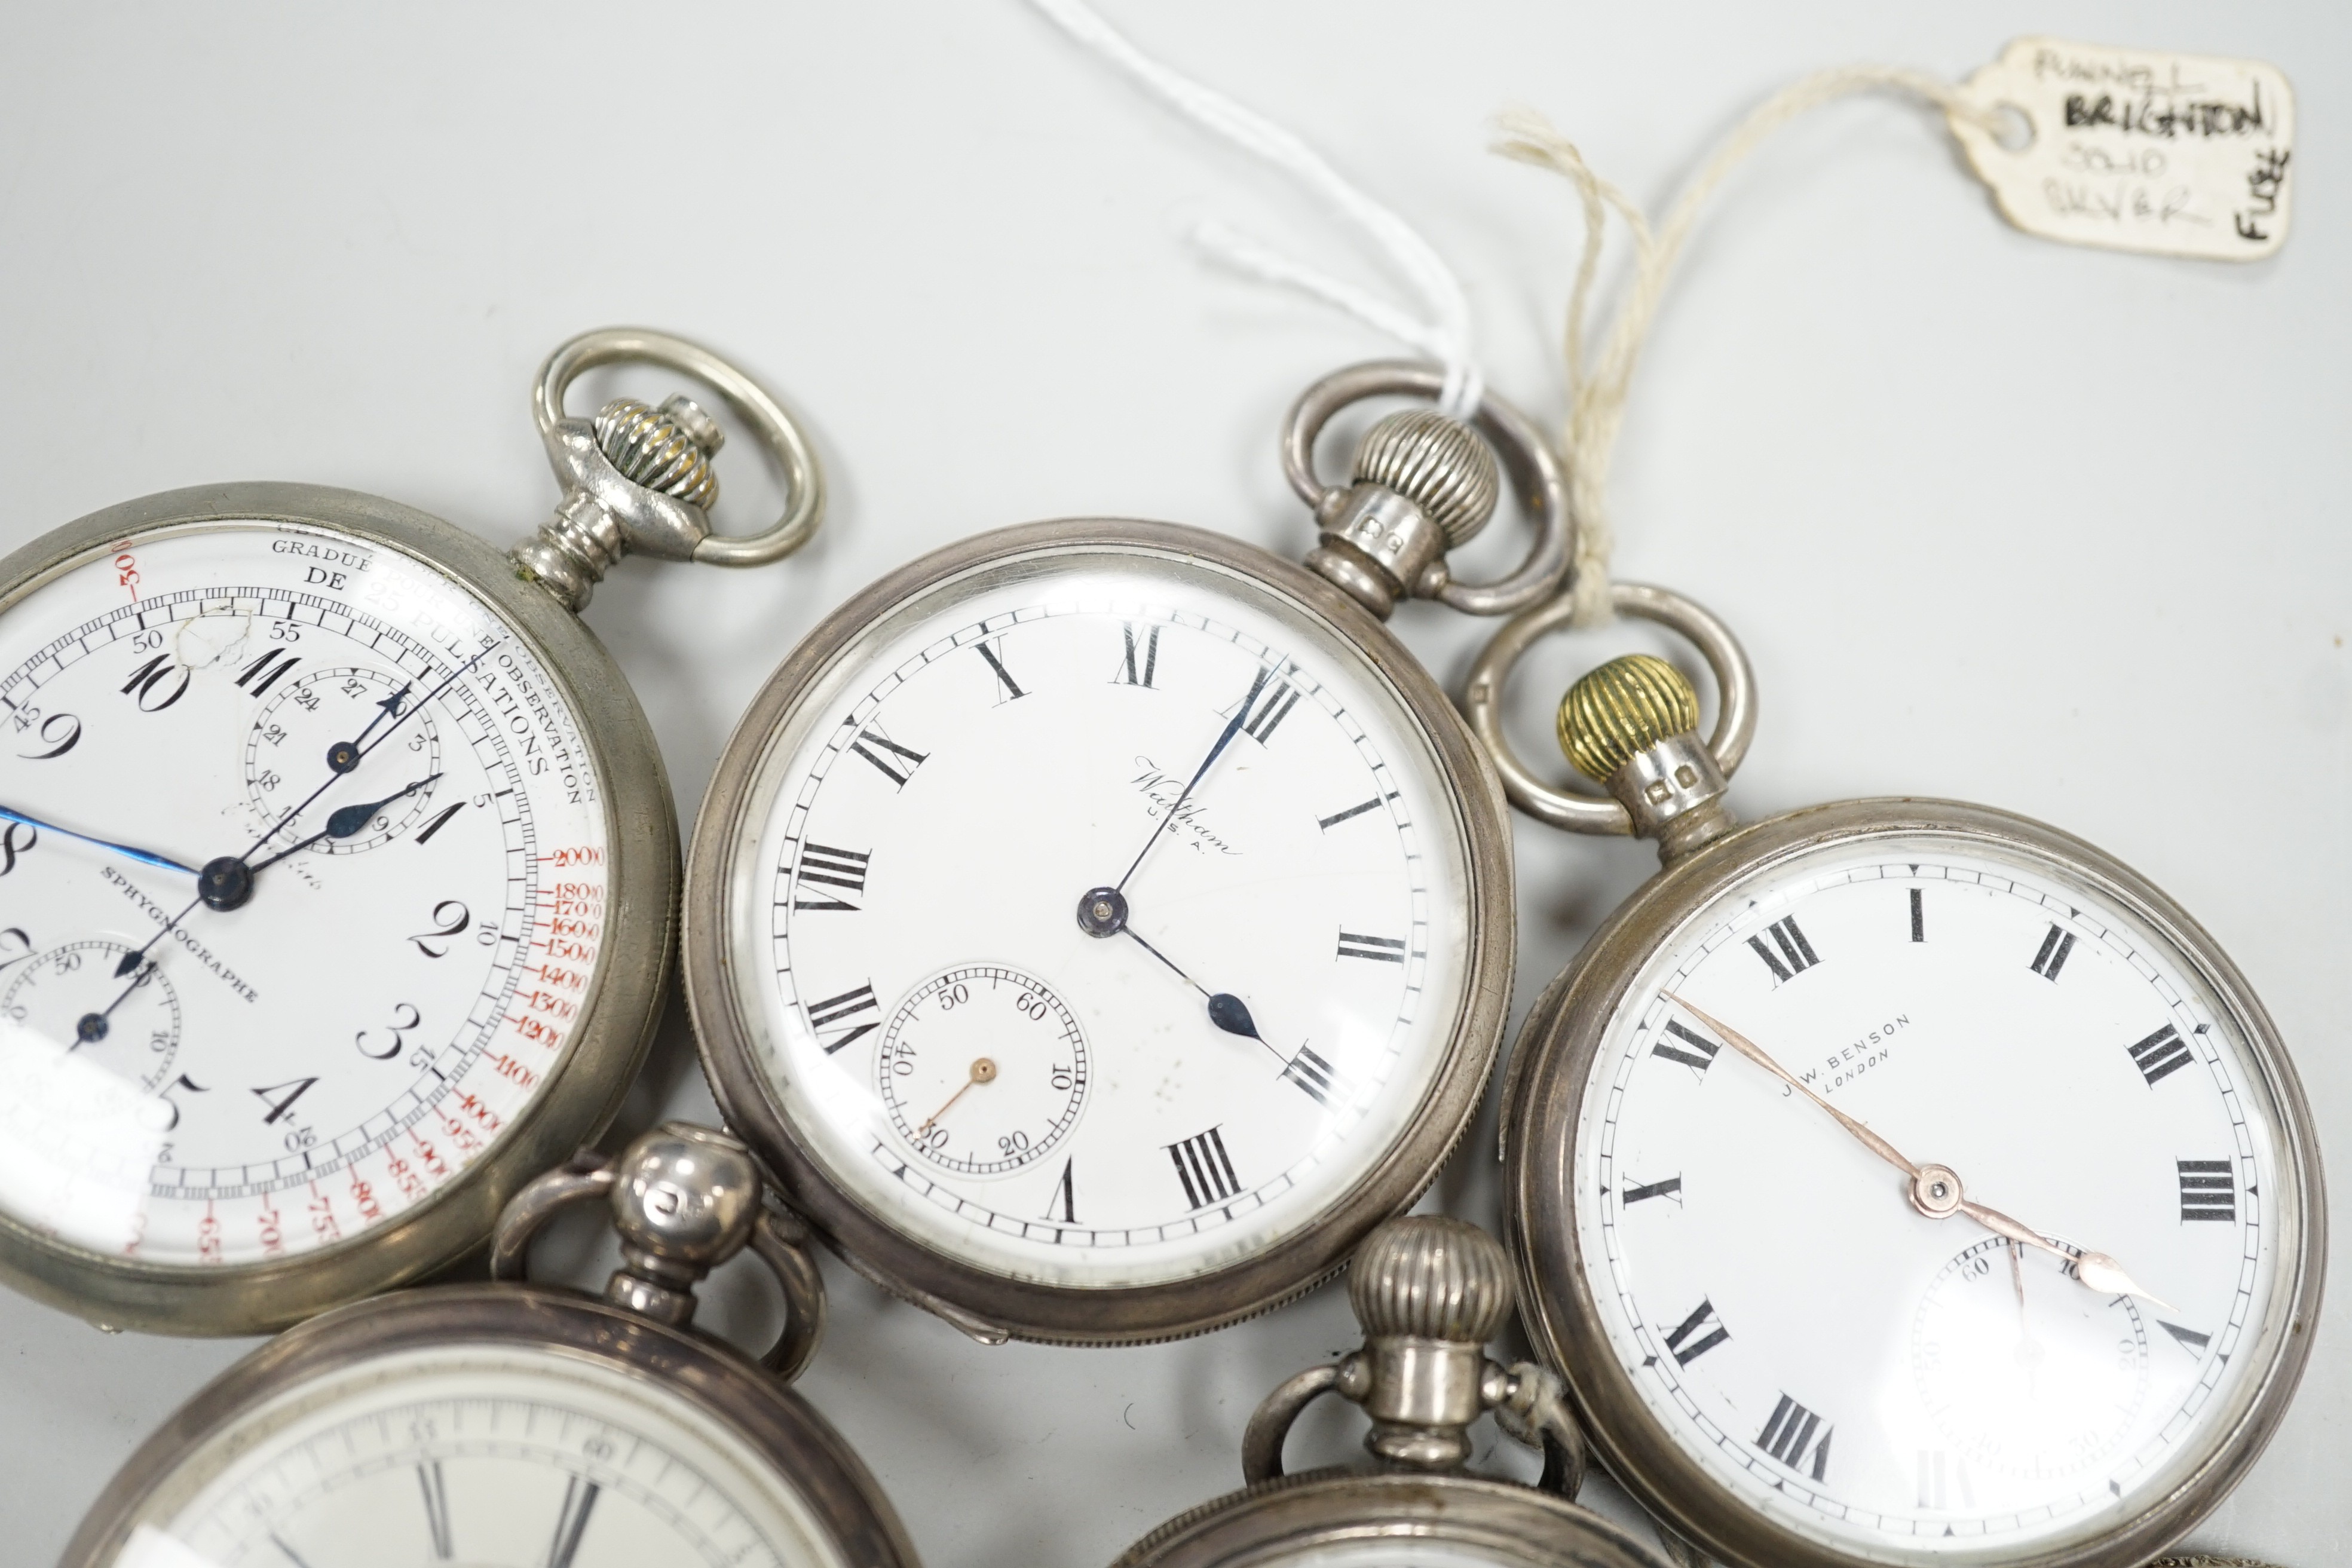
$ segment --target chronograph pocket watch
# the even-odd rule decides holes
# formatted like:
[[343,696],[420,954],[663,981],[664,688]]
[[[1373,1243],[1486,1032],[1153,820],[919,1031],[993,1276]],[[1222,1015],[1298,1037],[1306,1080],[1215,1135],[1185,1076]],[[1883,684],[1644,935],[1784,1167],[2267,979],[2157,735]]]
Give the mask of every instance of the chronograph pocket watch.
[[[679,874],[674,810],[653,735],[620,670],[574,612],[624,552],[738,565],[775,559],[808,536],[823,500],[806,445],[772,396],[708,351],[658,333],[614,329],[567,342],[541,372],[536,415],[566,496],[538,537],[505,556],[450,524],[382,499],[299,484],[236,484],[178,490],[106,509],[0,560],[0,1279],[105,1326],[194,1334],[262,1332],[425,1273],[482,1242],[512,1192],[602,1129],[644,1058],[668,981]],[[774,529],[743,540],[709,532],[719,426],[691,400],[609,402],[593,420],[564,416],[564,390],[583,370],[626,360],[663,366],[713,386],[778,458],[792,506]]]
[[[641,1137],[613,1163],[591,1152],[525,1186],[499,1222],[491,1259],[499,1283],[429,1287],[356,1303],[300,1324],[232,1367],[174,1414],[108,1485],[63,1554],[63,1568],[257,1568],[510,1563],[571,1568],[704,1564],[711,1568],[913,1568],[916,1558],[888,1502],[863,1464],[827,1423],[785,1385],[813,1352],[824,1321],[824,1289],[797,1221],[764,1204],[758,1167],[739,1142],[707,1130],[672,1122]],[[783,1331],[759,1363],[692,1329],[698,1280],[747,1248],[776,1274],[787,1305]],[[531,1236],[561,1209],[582,1201],[608,1205],[623,1256],[602,1297],[518,1282]]]
[[[1244,1433],[1244,1489],[1179,1515],[1129,1549],[1114,1568],[1667,1568],[1658,1551],[1573,1501],[1584,1469],[1582,1440],[1563,1402],[1558,1374],[1528,1363],[1506,1369],[1483,1352],[1510,1314],[1513,1293],[1509,1262],[1499,1244],[1475,1226],[1437,1215],[1391,1220],[1367,1238],[1349,1269],[1349,1298],[1366,1339],[1359,1351],[1287,1379],[1256,1410]],[[1380,1468],[1369,1474],[1337,1468],[1286,1475],[1282,1451],[1289,1428],[1307,1405],[1327,1393],[1360,1405],[1373,1421],[1364,1445]],[[1470,1425],[1490,1410],[1507,1433],[1544,1450],[1544,1473],[1534,1486],[1468,1474]]]
[[[1422,407],[1387,415],[1365,435],[1346,488],[1315,478],[1314,441],[1335,411],[1367,395],[1434,395],[1436,370],[1389,363],[1339,373],[1292,408],[1285,464],[1322,530],[1307,571],[1219,533],[1126,520],[1043,522],[978,536],[911,563],[856,596],[810,635],[760,693],[720,760],[688,852],[683,942],[686,988],[715,1097],[821,1236],[869,1277],[980,1338],[1123,1344],[1202,1331],[1272,1307],[1338,1269],[1364,1234],[1424,1190],[1472,1114],[1506,1016],[1514,943],[1507,831],[1497,775],[1434,683],[1379,622],[1407,594],[1495,615],[1541,598],[1565,569],[1568,521],[1559,477],[1539,436],[1492,398],[1467,426]],[[1487,520],[1507,471],[1536,536],[1519,568],[1495,585],[1454,580],[1444,555]]]
[[1497,714],[1504,681],[1524,651],[1570,614],[1559,602],[1507,623],[1472,670],[1465,708],[1522,810],[1568,828],[1654,837],[1664,868],[1609,918],[1530,1012],[1506,1081],[1505,1201],[1531,1341],[1560,1370],[1603,1463],[1634,1495],[1696,1549],[1746,1568],[1858,1568],[1862,1564],[2132,1568],[2195,1526],[2244,1473],[2281,1420],[2310,1348],[2324,1268],[2324,1193],[2312,1120],[2281,1038],[2247,984],[2209,935],[2147,880],[2083,841],[2020,816],[1948,801],[1846,800],[1735,826],[1722,799],[1753,729],[1753,677],[1730,631],[1694,603],[1659,588],[1618,584],[1614,605],[1689,637],[1713,672],[1721,711],[1705,742],[1694,687],[1671,663],[1639,654],[1610,661],[1574,684],[1559,711],[1561,747],[1613,799],[1551,787],[1510,754]]

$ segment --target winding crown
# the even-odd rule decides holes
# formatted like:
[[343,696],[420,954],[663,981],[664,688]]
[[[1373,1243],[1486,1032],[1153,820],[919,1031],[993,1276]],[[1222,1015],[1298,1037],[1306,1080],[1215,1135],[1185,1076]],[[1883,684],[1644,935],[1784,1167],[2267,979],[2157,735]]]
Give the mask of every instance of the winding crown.
[[730,1258],[745,1245],[761,1211],[761,1177],[747,1149],[730,1136],[690,1124],[672,1121],[661,1125],[635,1140],[614,1163],[611,1203],[615,1226],[625,1247],[644,1255],[633,1262],[665,1264],[696,1276]]
[[708,510],[718,495],[718,479],[708,459],[723,445],[724,431],[707,412],[687,396],[678,394],[654,409],[634,399],[621,398],[607,402],[593,417],[593,429],[599,449],[623,476],[637,484]]
[[1697,696],[1688,679],[1667,661],[1643,653],[1615,658],[1588,673],[1571,686],[1559,705],[1557,724],[1560,747],[1579,772],[1596,782],[1604,783],[1630,760],[1667,737],[1695,732],[1700,718]]
[[1449,549],[1474,538],[1492,517],[1500,491],[1497,460],[1485,440],[1465,424],[1432,409],[1408,409],[1381,417],[1367,433],[1355,453],[1352,472],[1354,482],[1377,484],[1401,495],[1421,509],[1445,534]]
[[1498,1242],[1476,1226],[1451,1217],[1430,1215],[1395,1219],[1377,1229],[1360,1248],[1348,1272],[1350,1304],[1368,1338],[1409,1337],[1482,1347],[1498,1332],[1513,1306],[1514,1292],[1507,1258]]

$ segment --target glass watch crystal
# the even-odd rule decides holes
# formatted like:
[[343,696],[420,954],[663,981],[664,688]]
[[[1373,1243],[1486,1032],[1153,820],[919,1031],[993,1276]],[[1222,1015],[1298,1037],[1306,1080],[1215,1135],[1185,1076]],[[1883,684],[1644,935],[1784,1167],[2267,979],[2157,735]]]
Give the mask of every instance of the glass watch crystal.
[[[1583,1419],[1618,1477],[1669,1525],[1722,1561],[1812,1568],[2013,1562],[2114,1568],[2144,1563],[2220,1502],[2282,1417],[2306,1352],[2322,1271],[2322,1196],[2308,1114],[2277,1031],[2220,948],[2159,890],[2092,846],[2012,813],[1926,798],[1840,801],[1735,826],[1723,801],[1755,708],[1747,659],[1720,622],[1665,589],[1618,584],[1618,606],[1688,636],[1715,672],[1722,711],[1702,743],[1696,691],[1675,666],[1643,654],[1612,659],[1578,680],[1559,710],[1562,748],[1613,800],[1563,793],[1507,761],[1513,797],[1546,821],[1655,837],[1665,869],[1612,914],[1528,1017],[1506,1098],[1507,1199],[1522,1263],[1532,1338],[1560,1362]],[[1493,702],[1512,661],[1561,616],[1548,610],[1506,627],[1473,672],[1474,727],[1502,753]]]
[[565,691],[526,641],[460,584],[419,557],[313,527],[257,520],[161,531],[82,560],[16,600],[0,617],[0,723],[8,741],[5,873],[0,873],[0,1055],[6,1056],[0,1209],[22,1225],[86,1250],[163,1264],[211,1266],[300,1255],[395,1221],[474,1163],[527,1109],[570,1040],[602,947],[608,885],[604,784]]
[[[1496,774],[1427,671],[1380,624],[1403,597],[1433,597],[1468,614],[1501,615],[1549,594],[1568,565],[1570,525],[1559,469],[1533,426],[1490,395],[1468,419],[1407,408],[1371,423],[1345,487],[1315,477],[1315,438],[1336,411],[1369,396],[1435,397],[1443,378],[1424,367],[1368,364],[1326,377],[1294,405],[1283,437],[1284,466],[1320,531],[1304,569],[1226,536],[1173,524],[1110,519],[1030,524],[978,536],[908,564],[839,608],[772,676],[721,757],[688,857],[685,981],[714,1093],[818,1231],[872,1276],[978,1337],[1123,1344],[1204,1331],[1275,1306],[1337,1269],[1364,1235],[1422,1193],[1467,1124],[1502,1026],[1511,961],[1510,863]],[[1535,537],[1517,571],[1492,584],[1454,578],[1445,553],[1485,525],[1507,479]]]
[[[769,395],[706,349],[637,329],[575,337],[543,364],[533,406],[564,497],[536,537],[505,553],[443,521],[377,498],[308,485],[254,483],[187,489],[119,504],[52,531],[0,561],[0,1279],[105,1326],[192,1333],[264,1332],[427,1273],[481,1243],[505,1198],[604,1126],[643,1058],[670,978],[679,871],[674,808],[649,726],[618,668],[576,614],[605,571],[628,551],[739,566],[775,560],[809,536],[823,490],[800,437]],[[744,538],[710,532],[719,425],[683,395],[655,408],[616,398],[592,419],[565,416],[564,392],[583,369],[624,360],[660,365],[714,387],[783,468],[787,510],[769,531]]]

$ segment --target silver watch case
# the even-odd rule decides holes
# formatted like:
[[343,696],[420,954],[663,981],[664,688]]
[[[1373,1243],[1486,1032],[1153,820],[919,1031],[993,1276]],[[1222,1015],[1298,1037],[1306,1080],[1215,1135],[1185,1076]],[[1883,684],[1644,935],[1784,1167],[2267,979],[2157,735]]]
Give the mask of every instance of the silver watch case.
[[[1179,525],[1139,521],[1076,520],[1024,524],[969,539],[908,563],[852,598],[810,634],[769,680],[731,735],[703,804],[688,858],[682,944],[685,984],[707,1077],[730,1127],[765,1160],[787,1197],[833,1248],[869,1279],[982,1339],[1104,1345],[1149,1342],[1205,1332],[1272,1309],[1339,1271],[1370,1228],[1405,1209],[1428,1187],[1475,1114],[1507,1014],[1514,963],[1513,861],[1499,776],[1430,674],[1364,609],[1314,574],[1233,538]],[[1034,560],[1039,567],[1091,554],[1152,557],[1223,571],[1286,602],[1359,649],[1412,718],[1449,783],[1469,886],[1467,981],[1436,1081],[1403,1133],[1344,1197],[1303,1233],[1266,1253],[1189,1279],[1138,1287],[1093,1289],[1035,1284],[976,1268],[909,1237],[833,1183],[768,1090],[730,952],[729,888],[765,798],[753,798],[781,731],[836,669],[869,652],[894,610],[959,579]]]
[[60,528],[0,559],[0,615],[64,572],[138,536],[229,522],[292,522],[330,529],[418,559],[459,582],[531,648],[562,690],[602,781],[610,879],[605,941],[581,999],[582,1023],[530,1106],[476,1163],[414,1209],[347,1240],[286,1258],[215,1267],[165,1266],[100,1254],[62,1242],[0,1214],[0,1282],[105,1327],[191,1335],[259,1334],[432,1273],[487,1240],[506,1202],[528,1181],[595,1139],[614,1114],[646,1055],[667,992],[676,936],[679,869],[675,807],[650,725],[619,668],[589,628],[482,540],[425,513],[371,495],[320,486],[260,482],[194,487],[120,503]]
[[1322,1562],[1334,1550],[1387,1545],[1406,1552],[1417,1547],[1446,1547],[1502,1568],[1666,1568],[1667,1560],[1609,1521],[1564,1499],[1516,1483],[1466,1476],[1397,1472],[1365,1474],[1337,1468],[1275,1478],[1200,1506],[1168,1521],[1122,1553],[1112,1568],[1275,1568],[1288,1563]]
[[735,1435],[791,1482],[842,1562],[872,1568],[915,1568],[917,1558],[887,1500],[857,1456],[823,1417],[779,1380],[723,1344],[571,1290],[529,1284],[442,1286],[361,1302],[297,1327],[251,1354],[200,1391],[142,1446],[100,1496],[60,1558],[60,1568],[110,1568],[152,1498],[213,1435],[287,1390],[377,1358],[463,1343],[557,1349],[656,1384]]
[[2272,1194],[2284,1259],[2272,1316],[2242,1354],[2257,1358],[2263,1372],[2242,1386],[2215,1444],[2130,1524],[2032,1556],[1953,1554],[1948,1563],[2015,1568],[2135,1568],[2210,1513],[2253,1463],[2283,1418],[2309,1352],[2322,1291],[2326,1229],[2319,1151],[2308,1107],[2278,1032],[2244,979],[2208,932],[2147,879],[2088,843],[2032,819],[1982,806],[1932,799],[1888,798],[1841,802],[1792,811],[1736,830],[1656,875],[1612,915],[1533,1006],[1516,1044],[1501,1109],[1507,1237],[1519,1266],[1523,1320],[1538,1355],[1564,1373],[1572,1405],[1610,1472],[1641,1502],[1676,1531],[1727,1563],[1786,1568],[1861,1568],[1864,1562],[1778,1527],[1709,1478],[1651,1417],[1601,1324],[1570,1213],[1580,1101],[1608,1025],[1651,951],[1737,882],[1772,864],[1832,845],[1900,834],[1929,834],[2016,847],[2056,860],[2175,946],[2248,1043],[2284,1143],[2286,1192]]

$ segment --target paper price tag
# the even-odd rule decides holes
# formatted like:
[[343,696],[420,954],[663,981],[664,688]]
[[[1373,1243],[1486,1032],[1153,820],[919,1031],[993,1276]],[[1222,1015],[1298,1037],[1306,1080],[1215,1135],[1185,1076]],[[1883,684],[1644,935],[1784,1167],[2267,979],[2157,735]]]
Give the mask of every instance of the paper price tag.
[[1960,89],[1967,102],[2000,115],[2029,134],[2013,144],[1990,126],[1957,113],[1949,121],[1979,176],[1990,186],[2004,216],[2028,233],[2064,242],[2195,258],[2253,260],[2269,257],[2283,244],[2291,217],[2292,92],[2283,73],[2261,62],[2105,47],[2029,37],[2011,43],[1997,61],[1974,74]]

